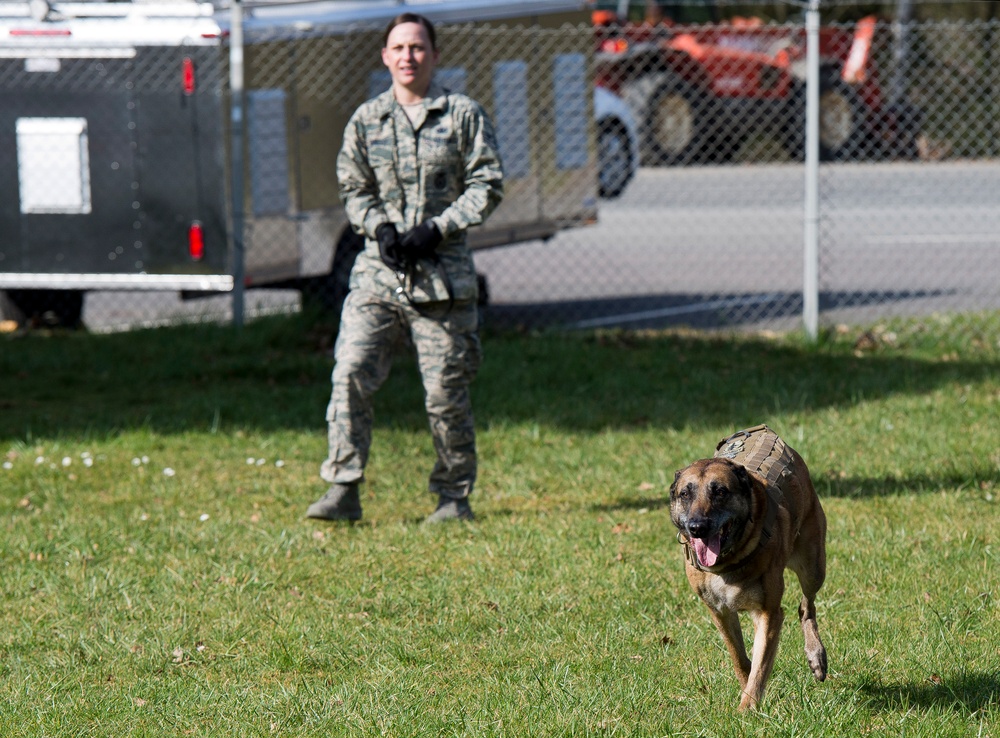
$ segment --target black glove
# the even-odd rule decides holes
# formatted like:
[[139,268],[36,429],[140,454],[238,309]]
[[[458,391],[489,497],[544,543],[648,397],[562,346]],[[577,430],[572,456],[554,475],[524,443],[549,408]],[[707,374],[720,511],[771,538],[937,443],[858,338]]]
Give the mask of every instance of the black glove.
[[400,242],[403,251],[408,259],[414,260],[433,256],[437,247],[443,240],[441,232],[433,220],[428,219],[419,225],[409,230],[401,237]]
[[378,242],[380,255],[383,262],[396,272],[406,269],[399,235],[395,225],[388,223],[379,226],[376,230],[376,238]]

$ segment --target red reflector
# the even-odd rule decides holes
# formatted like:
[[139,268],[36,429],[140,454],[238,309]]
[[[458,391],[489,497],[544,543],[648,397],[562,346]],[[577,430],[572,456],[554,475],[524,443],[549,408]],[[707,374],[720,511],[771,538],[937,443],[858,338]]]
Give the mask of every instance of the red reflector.
[[71,31],[67,29],[9,29],[9,35],[12,36],[64,37],[71,35]]
[[195,261],[200,261],[204,256],[204,237],[202,224],[198,221],[193,221],[189,227],[188,236],[188,246],[190,258]]
[[194,64],[191,58],[185,57],[182,64],[182,69],[183,91],[185,95],[192,95],[195,89],[195,73]]

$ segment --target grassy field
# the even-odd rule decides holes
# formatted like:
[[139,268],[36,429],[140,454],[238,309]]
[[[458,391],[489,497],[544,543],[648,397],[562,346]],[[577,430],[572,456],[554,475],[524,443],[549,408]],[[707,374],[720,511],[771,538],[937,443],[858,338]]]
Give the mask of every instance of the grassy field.
[[[481,463],[474,524],[419,525],[435,503],[424,487],[433,456],[413,363],[402,359],[378,397],[374,451],[363,496],[365,520],[353,526],[305,520],[304,508],[325,489],[316,472],[325,452],[324,412],[329,390],[331,326],[302,316],[262,320],[244,328],[182,327],[127,334],[0,337],[0,486],[3,607],[0,616],[0,736],[1000,736],[1000,421],[1000,349],[968,328],[954,337],[946,319],[832,333],[812,347],[797,337],[726,337],[683,334],[488,335],[475,395]],[[664,497],[675,469],[712,452],[720,437],[762,421],[781,433],[807,460],[829,519],[827,581],[818,598],[819,623],[830,657],[830,679],[818,685],[805,663],[791,580],[781,650],[762,710],[737,714],[738,684],[706,611],[688,588]],[[981,336],[996,335],[996,316],[985,316]]]

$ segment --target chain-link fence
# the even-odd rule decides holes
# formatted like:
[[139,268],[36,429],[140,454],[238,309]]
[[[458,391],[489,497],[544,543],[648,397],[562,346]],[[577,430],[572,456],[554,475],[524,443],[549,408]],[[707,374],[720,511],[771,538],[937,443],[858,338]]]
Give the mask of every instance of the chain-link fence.
[[806,30],[803,22],[772,24],[746,18],[718,24],[598,27],[595,79],[625,99],[635,119],[642,167],[620,198],[600,203],[600,226],[587,232],[565,232],[550,242],[481,255],[477,263],[491,276],[494,315],[532,326],[543,316],[566,325],[643,327],[678,324],[706,327],[791,328],[802,324],[805,293],[808,177],[814,176],[818,199],[814,295],[822,325],[875,322],[891,316],[950,314],[959,326],[965,313],[1000,308],[994,276],[1000,266],[1000,71],[997,21],[894,24],[871,18],[819,27],[819,166],[813,175],[805,168]]
[[[949,314],[960,328],[963,314],[1000,308],[995,279],[1000,259],[1000,30],[997,19],[893,22],[837,6],[837,23],[822,14],[812,37],[806,15],[785,6],[781,23],[764,14],[685,24],[670,19],[581,14],[541,2],[529,18],[498,17],[439,24],[440,81],[481,101],[495,120],[508,177],[506,202],[472,238],[488,304],[484,316],[495,326],[796,328],[814,305],[820,325],[874,322],[892,316]],[[9,34],[0,44],[0,177],[0,310],[19,321],[83,321],[91,330],[231,315],[232,286],[229,58],[224,11],[171,40],[71,47],[66,38]],[[338,201],[334,165],[343,126],[358,104],[389,85],[379,52],[383,17],[363,23],[258,11],[245,23],[244,227],[247,313],[297,309],[306,301],[337,308],[358,243]]]

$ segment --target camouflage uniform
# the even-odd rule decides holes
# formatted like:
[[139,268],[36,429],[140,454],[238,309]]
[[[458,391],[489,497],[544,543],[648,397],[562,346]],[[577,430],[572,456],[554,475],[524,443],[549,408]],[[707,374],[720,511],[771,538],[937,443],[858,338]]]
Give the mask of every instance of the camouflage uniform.
[[[320,472],[326,482],[348,484],[362,481],[372,436],[372,396],[388,376],[394,348],[408,333],[414,347],[425,391],[425,404],[438,458],[430,477],[430,491],[447,498],[466,498],[476,479],[475,437],[469,387],[480,363],[476,273],[465,235],[468,228],[484,221],[500,202],[503,192],[503,174],[491,122],[477,102],[432,84],[413,123],[396,101],[391,89],[361,106],[348,123],[336,165],[341,197],[354,230],[366,238],[365,248],[355,262],[336,344],[332,395],[328,409],[329,455]],[[375,235],[379,226],[391,222],[401,234],[432,217],[444,238],[436,251],[439,260],[421,259],[410,273],[396,273],[381,260]]]

